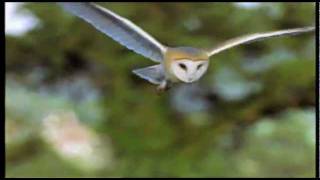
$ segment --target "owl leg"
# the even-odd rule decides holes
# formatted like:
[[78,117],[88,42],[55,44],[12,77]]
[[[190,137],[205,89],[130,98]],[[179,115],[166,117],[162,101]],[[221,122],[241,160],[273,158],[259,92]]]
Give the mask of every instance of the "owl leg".
[[171,81],[165,80],[164,81],[163,80],[157,88],[158,93],[159,92],[163,92],[169,90],[171,88],[171,84],[173,83],[169,82]]

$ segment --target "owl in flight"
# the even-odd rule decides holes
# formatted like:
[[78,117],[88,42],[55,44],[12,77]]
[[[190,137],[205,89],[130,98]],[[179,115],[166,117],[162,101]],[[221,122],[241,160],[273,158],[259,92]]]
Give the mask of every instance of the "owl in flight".
[[253,34],[243,36],[229,40],[213,48],[207,49],[202,49],[191,47],[169,47],[162,44],[150,35],[137,26],[129,20],[120,16],[113,12],[94,3],[81,3],[74,2],[70,3],[59,3],[64,9],[79,17],[92,25],[97,29],[129,49],[150,59],[159,64],[139,69],[134,69],[132,72],[142,78],[158,86],[157,90],[162,91],[169,89],[173,83],[183,82],[186,83],[191,83],[200,79],[208,69],[209,63],[209,58],[214,55],[223,51],[239,45],[277,36],[294,35],[314,31],[315,27],[306,27]]

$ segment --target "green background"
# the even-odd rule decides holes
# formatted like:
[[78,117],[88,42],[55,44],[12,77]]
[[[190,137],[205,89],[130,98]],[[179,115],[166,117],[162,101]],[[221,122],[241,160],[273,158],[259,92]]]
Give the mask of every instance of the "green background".
[[[145,58],[128,50],[80,19],[66,12],[55,3],[26,3],[22,8],[30,11],[41,21],[38,26],[22,36],[14,36],[6,35],[6,101],[6,177],[13,177],[315,177],[315,37],[313,33],[290,37],[275,38],[237,47],[212,57],[208,72],[198,83],[184,85],[179,83],[169,91],[160,95],[156,93],[155,86],[132,74],[131,70],[155,64]],[[315,3],[264,3],[254,8],[244,8],[232,3],[98,3],[131,20],[162,43],[169,46],[211,47],[228,39],[246,34],[314,25]],[[91,168],[59,154],[41,133],[44,129],[43,120],[48,113],[59,115],[61,111],[74,113],[83,126],[96,134],[107,151],[96,154],[106,163],[99,169]]]

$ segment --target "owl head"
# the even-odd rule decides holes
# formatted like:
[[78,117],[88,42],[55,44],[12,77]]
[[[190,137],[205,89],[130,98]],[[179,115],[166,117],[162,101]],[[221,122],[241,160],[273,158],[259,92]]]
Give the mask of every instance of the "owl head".
[[187,83],[191,83],[198,80],[204,75],[208,68],[209,64],[209,58],[206,52],[203,51],[199,49],[188,47],[181,47],[177,48],[171,48],[170,50],[169,57],[171,61],[170,67],[172,72],[176,78],[183,82]]

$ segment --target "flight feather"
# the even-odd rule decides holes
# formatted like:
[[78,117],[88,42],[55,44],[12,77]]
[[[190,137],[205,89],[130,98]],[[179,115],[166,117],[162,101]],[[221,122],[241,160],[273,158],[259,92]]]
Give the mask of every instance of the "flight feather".
[[147,33],[130,21],[114,13],[107,9],[93,3],[65,2],[67,3],[59,3],[64,9],[81,18],[89,23],[102,32],[129,49],[150,59],[156,62],[161,62],[163,59],[163,54],[166,50],[166,47],[160,43]]

